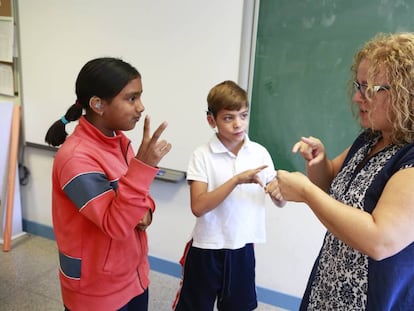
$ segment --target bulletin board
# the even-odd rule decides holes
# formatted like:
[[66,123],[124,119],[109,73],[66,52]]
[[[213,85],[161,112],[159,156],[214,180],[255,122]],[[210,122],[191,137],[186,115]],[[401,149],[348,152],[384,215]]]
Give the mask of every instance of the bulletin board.
[[1,0],[0,3],[0,16],[7,17],[12,17],[12,11],[11,0]]

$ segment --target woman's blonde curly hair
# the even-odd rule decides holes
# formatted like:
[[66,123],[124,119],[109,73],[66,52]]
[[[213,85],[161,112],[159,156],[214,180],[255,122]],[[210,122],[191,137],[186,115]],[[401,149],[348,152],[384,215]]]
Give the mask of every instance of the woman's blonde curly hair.
[[[390,97],[390,108],[387,114],[388,119],[392,125],[392,130],[391,139],[393,143],[399,145],[414,142],[414,33],[409,33],[404,33],[386,34],[382,33],[378,34],[366,43],[355,55],[351,69],[353,76],[350,82],[350,92],[353,92],[352,81],[356,80],[358,67],[362,60],[367,60],[369,64],[368,77],[367,82],[368,86],[366,94],[367,101],[371,99],[373,93],[372,86],[376,83],[375,79],[380,73],[385,75],[390,87],[389,91]],[[357,107],[357,103],[352,103],[353,112]]]

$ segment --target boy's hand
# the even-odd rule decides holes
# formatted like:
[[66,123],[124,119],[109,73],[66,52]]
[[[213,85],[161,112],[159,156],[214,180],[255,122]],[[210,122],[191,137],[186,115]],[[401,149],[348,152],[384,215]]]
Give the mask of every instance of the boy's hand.
[[265,188],[265,192],[269,194],[272,200],[278,207],[282,207],[286,204],[286,200],[283,197],[281,193],[277,179],[278,178],[274,178],[272,181],[267,184]]
[[254,169],[247,170],[237,175],[236,174],[237,180],[237,184],[250,183],[256,183],[262,186],[263,187],[264,186],[258,175],[258,173],[267,167],[267,165],[264,165]]

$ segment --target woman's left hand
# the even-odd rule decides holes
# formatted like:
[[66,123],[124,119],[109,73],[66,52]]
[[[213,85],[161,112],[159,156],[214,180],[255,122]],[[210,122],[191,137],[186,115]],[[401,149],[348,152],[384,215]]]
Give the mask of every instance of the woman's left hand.
[[283,198],[288,201],[302,202],[306,202],[306,190],[308,186],[312,184],[308,177],[303,174],[299,172],[290,172],[282,170],[278,170],[277,173],[278,184],[279,190]]

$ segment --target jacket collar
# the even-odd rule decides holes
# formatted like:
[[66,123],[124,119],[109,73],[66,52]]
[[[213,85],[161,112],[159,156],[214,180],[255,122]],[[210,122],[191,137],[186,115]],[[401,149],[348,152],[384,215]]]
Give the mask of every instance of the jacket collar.
[[108,146],[110,148],[119,148],[120,144],[123,148],[121,149],[125,150],[130,143],[130,141],[125,135],[122,131],[116,131],[116,136],[110,137],[106,136],[88,121],[85,116],[81,116],[79,120],[78,126],[80,130],[84,133],[86,137],[90,137],[93,141],[97,140],[101,143]]

